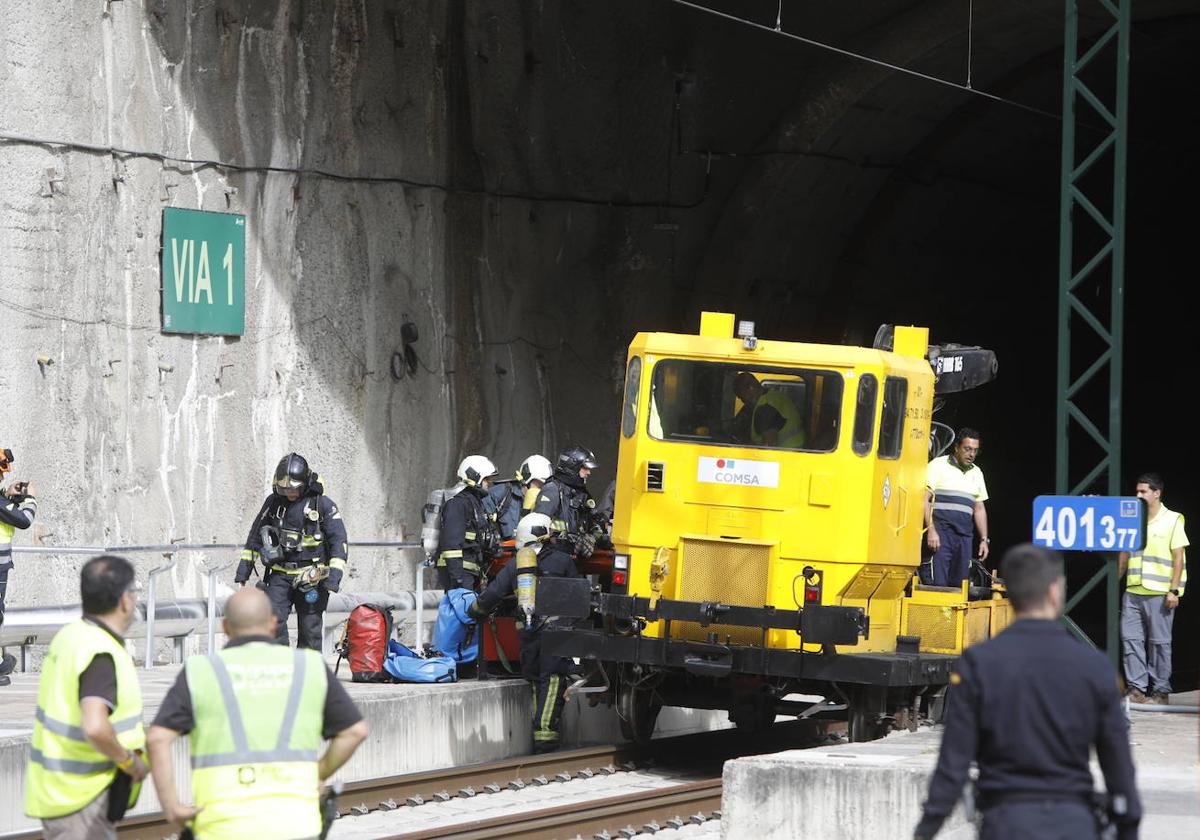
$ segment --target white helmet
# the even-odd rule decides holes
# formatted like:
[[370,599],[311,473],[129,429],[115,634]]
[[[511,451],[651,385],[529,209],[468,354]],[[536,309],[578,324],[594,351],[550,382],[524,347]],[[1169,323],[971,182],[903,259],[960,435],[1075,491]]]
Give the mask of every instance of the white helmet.
[[527,486],[532,480],[546,481],[551,477],[553,470],[549,460],[542,455],[534,454],[525,459],[520,466],[516,475],[520,483]]
[[456,475],[469,486],[477,486],[485,479],[495,476],[499,472],[492,461],[483,455],[470,455],[461,462]]
[[518,522],[515,533],[515,539],[518,549],[531,546],[536,550],[540,551],[546,540],[551,537],[552,520],[548,515],[540,513],[529,513],[522,517]]

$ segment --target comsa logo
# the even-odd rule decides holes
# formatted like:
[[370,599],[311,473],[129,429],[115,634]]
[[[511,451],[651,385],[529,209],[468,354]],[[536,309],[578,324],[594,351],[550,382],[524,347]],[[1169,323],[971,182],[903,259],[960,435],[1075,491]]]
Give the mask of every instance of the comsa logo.
[[774,462],[740,459],[714,458],[700,457],[698,461],[697,478],[698,482],[751,487],[778,487],[779,475],[779,462]]

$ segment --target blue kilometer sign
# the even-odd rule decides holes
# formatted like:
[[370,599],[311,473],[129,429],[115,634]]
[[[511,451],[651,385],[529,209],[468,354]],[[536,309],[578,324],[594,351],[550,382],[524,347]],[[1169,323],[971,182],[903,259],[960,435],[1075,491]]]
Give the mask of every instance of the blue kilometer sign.
[[1033,543],[1056,550],[1073,551],[1137,551],[1144,547],[1146,527],[1146,507],[1138,497],[1073,496],[1037,496],[1033,504]]

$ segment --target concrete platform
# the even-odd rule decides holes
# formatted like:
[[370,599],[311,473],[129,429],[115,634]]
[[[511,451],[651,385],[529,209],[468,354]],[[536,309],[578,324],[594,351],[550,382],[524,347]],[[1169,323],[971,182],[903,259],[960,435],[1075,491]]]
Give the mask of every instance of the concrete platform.
[[[344,663],[339,676],[364,714],[372,734],[338,776],[347,782],[506,758],[528,753],[531,741],[532,694],[528,683],[518,679],[480,681],[466,680],[450,685],[350,684],[348,669]],[[12,674],[12,685],[0,689],[0,825],[0,836],[39,827],[23,815],[24,775],[36,706],[38,673]],[[573,698],[564,713],[565,747],[619,740],[619,726],[614,712],[606,707],[591,708]],[[664,708],[655,737],[727,727],[724,713]],[[162,666],[140,671],[147,724],[151,722],[181,666]],[[189,770],[186,738],[176,745],[175,760],[182,795],[188,797]],[[151,784],[147,784],[133,815],[161,810]]]
[[[840,745],[733,760],[725,764],[721,836],[728,839],[853,837],[857,840],[882,840],[910,836],[917,823],[940,745],[941,727],[894,734],[876,742]],[[1177,837],[1200,836],[1200,797],[1197,793],[1198,750],[1200,743],[1197,715],[1135,711],[1131,713],[1131,740],[1145,815],[1141,837]],[[976,836],[960,804],[939,835],[939,840],[965,840]],[[1177,705],[1197,705],[1197,692],[1172,697]],[[1104,786],[1098,764],[1092,761],[1098,789]]]

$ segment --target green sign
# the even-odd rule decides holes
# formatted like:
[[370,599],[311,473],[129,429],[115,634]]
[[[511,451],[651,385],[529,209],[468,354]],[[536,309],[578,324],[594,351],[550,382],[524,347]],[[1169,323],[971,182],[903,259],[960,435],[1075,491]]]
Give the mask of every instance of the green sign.
[[164,332],[227,335],[243,335],[245,325],[245,215],[164,207],[162,242],[162,311]]

